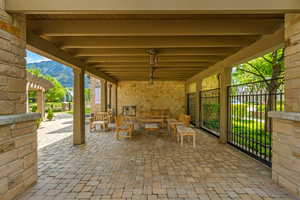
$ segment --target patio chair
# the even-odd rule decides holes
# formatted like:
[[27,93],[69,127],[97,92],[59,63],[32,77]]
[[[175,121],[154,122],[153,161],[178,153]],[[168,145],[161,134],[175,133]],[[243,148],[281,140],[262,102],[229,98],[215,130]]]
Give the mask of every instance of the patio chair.
[[118,115],[116,118],[116,123],[115,121],[116,129],[116,137],[119,141],[120,138],[127,138],[132,139],[132,134],[134,127],[134,125],[125,121],[125,117],[122,115]]
[[105,131],[109,130],[108,129],[109,120],[109,116],[107,112],[99,112],[94,114],[93,114],[90,119],[90,131],[92,132],[96,130],[96,125],[100,125],[101,129]]

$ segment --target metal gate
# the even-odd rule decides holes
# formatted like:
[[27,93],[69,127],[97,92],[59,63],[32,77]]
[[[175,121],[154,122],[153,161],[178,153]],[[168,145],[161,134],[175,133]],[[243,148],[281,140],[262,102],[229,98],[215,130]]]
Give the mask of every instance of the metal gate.
[[191,116],[191,122],[194,126],[195,124],[195,109],[196,93],[189,93],[187,96],[187,105],[188,109],[187,110],[187,114]]
[[283,78],[270,80],[250,83],[230,86],[228,88],[228,143],[268,165],[271,166],[272,150],[272,124],[271,120],[268,116],[268,111],[274,110],[279,111],[284,111]]
[[201,91],[199,97],[200,95],[200,127],[204,129],[216,136],[219,137],[220,129],[220,90],[221,89],[218,88],[214,89]]

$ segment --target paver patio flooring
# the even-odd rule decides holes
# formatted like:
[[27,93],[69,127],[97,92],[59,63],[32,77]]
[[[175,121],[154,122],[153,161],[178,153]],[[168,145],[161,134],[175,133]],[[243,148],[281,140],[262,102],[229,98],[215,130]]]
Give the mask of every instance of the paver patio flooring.
[[79,199],[132,199],[141,200],[146,199],[150,200],[161,199],[201,199],[205,200],[232,199],[251,199],[255,200],[266,199],[295,199],[284,190],[272,183],[270,169],[230,147],[226,145],[219,144],[215,137],[202,133],[197,134],[197,148],[193,149],[191,143],[182,147],[172,138],[168,136],[160,136],[143,133],[137,133],[132,141],[126,139],[118,141],[114,138],[112,132],[105,133],[101,132],[90,133],[86,132],[86,145],[73,147],[71,135],[39,149],[39,155],[38,172],[39,176],[37,184],[25,192],[18,200],[56,200]]

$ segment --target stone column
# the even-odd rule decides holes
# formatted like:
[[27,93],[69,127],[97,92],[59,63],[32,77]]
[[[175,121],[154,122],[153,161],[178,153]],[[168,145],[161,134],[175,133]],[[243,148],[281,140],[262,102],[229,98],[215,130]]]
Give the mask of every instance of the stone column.
[[107,108],[107,81],[105,80],[101,80],[101,112],[106,112]]
[[272,153],[272,179],[278,184],[286,188],[291,192],[299,197],[300,197],[300,14],[286,14],[285,19],[285,39],[286,43],[285,58],[285,112],[270,112],[269,116],[273,118]]
[[84,71],[79,69],[75,69],[73,70],[74,74],[74,88],[73,109],[74,112],[73,117],[73,141],[74,145],[80,145],[85,143],[85,117],[84,88]]
[[38,90],[37,93],[37,111],[39,114],[40,112],[43,120],[45,116],[45,95],[43,90]]
[[220,81],[220,142],[223,143],[227,143],[228,127],[227,128],[228,122],[228,92],[227,88],[231,83],[231,68],[223,68],[221,72]]
[[8,15],[4,10],[4,0],[0,0],[0,88],[0,175],[0,199],[11,200],[35,183],[37,179],[37,146],[36,121],[41,115],[37,113],[26,113],[26,64],[25,60],[26,36],[26,20],[24,15]]

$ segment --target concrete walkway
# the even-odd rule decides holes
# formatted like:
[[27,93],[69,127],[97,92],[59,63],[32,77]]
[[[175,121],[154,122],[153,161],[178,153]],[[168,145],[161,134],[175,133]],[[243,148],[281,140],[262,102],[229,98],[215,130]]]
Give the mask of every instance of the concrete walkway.
[[39,131],[39,146],[38,183],[24,193],[18,200],[54,200],[87,199],[95,200],[106,199],[154,200],[158,199],[165,200],[170,199],[182,200],[186,199],[217,200],[241,199],[246,200],[280,200],[295,199],[284,190],[274,184],[271,179],[271,170],[260,163],[248,157],[227,145],[219,144],[215,137],[201,133],[197,136],[197,148],[193,149],[191,143],[182,148],[171,136],[158,136],[154,134],[136,133],[133,140],[116,140],[111,132],[104,133],[98,132],[86,134],[86,145],[78,146],[72,146],[72,119],[70,115],[57,115],[56,121],[44,123]]
[[55,120],[51,121],[46,121],[42,122],[40,127],[38,130],[38,149],[40,149],[47,146],[57,142],[65,138],[72,136],[73,124],[73,116],[69,114],[63,113],[55,113]]

